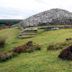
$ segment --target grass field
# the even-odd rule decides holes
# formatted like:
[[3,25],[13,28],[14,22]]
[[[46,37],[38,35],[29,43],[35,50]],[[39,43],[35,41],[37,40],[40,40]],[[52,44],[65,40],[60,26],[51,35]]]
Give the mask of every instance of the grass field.
[[51,43],[58,42],[62,42],[66,39],[64,38],[72,37],[72,29],[64,29],[51,31],[47,31],[42,33],[40,33],[34,37],[29,39],[19,39],[16,37],[19,33],[20,32],[19,30],[15,28],[10,28],[12,29],[5,29],[0,31],[0,36],[5,37],[6,37],[7,41],[6,39],[6,45],[4,49],[2,50],[6,51],[13,48],[14,47],[25,43],[30,40],[34,41],[36,43],[41,45],[42,46],[42,50],[41,51],[37,51],[32,53],[23,53],[16,57],[11,59],[12,60],[10,60],[6,62],[0,63],[0,72],[72,72],[72,61],[62,61],[62,60],[58,58],[58,56],[61,50],[53,51],[47,51],[47,46]]

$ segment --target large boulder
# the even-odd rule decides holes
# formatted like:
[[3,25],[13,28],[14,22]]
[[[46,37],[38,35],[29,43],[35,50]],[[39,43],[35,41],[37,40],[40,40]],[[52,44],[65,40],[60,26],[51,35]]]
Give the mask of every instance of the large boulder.
[[63,50],[61,52],[58,57],[64,60],[72,60],[72,45],[70,46],[69,46]]

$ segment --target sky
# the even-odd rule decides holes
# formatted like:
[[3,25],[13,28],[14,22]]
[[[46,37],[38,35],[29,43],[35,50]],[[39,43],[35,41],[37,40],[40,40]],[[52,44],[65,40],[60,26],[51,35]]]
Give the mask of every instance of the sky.
[[24,19],[28,18],[28,17],[38,13],[41,12],[51,9],[56,8],[64,9],[69,11],[72,12],[72,0],[0,0],[0,19]]

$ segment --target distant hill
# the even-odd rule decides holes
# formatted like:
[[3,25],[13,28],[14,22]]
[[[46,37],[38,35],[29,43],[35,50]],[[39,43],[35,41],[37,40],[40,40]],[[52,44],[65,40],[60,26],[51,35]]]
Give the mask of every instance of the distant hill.
[[0,19],[0,26],[9,25],[13,25],[18,23],[23,20],[15,19]]
[[42,12],[32,16],[20,22],[19,25],[23,27],[30,26],[44,25],[53,24],[72,24],[72,13],[68,11],[61,9],[55,8],[57,9],[53,9]]

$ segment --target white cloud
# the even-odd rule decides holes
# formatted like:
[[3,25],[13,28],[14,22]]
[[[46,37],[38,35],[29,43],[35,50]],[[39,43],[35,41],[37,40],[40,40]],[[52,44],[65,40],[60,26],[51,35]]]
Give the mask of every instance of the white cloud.
[[0,18],[26,18],[30,16],[39,12],[47,10],[53,8],[58,8],[65,9],[71,11],[72,11],[72,0],[0,0]]

